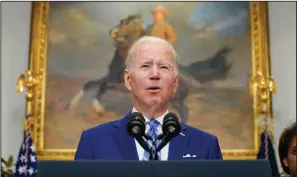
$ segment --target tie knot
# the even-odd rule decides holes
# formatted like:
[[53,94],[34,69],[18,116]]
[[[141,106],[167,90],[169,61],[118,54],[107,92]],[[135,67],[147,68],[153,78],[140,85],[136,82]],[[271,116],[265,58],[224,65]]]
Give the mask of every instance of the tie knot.
[[154,142],[157,138],[158,136],[158,126],[161,124],[156,120],[151,120],[148,122],[149,126],[149,131],[148,129],[147,135],[153,139]]
[[150,120],[148,123],[150,127],[150,128],[155,129],[160,125],[159,121],[155,120]]

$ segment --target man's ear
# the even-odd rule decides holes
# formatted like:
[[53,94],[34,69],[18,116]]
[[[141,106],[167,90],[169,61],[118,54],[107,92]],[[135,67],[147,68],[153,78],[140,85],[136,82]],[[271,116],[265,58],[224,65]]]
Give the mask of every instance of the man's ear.
[[173,87],[173,94],[175,94],[176,93],[179,82],[179,78],[177,75],[174,80]]
[[127,68],[126,70],[125,68],[124,73],[124,79],[126,88],[130,91],[131,91],[132,87],[131,89],[130,78],[130,74]]

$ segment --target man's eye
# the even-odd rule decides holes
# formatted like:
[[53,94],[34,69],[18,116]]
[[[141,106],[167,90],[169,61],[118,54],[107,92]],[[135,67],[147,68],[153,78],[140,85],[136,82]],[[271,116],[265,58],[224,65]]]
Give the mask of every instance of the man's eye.
[[165,66],[161,66],[162,69],[169,69],[169,67]]
[[144,68],[150,66],[148,65],[143,65],[140,67]]

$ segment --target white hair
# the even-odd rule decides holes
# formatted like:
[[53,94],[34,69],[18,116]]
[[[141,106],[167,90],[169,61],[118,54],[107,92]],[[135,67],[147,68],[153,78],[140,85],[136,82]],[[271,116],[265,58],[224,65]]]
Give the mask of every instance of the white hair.
[[126,67],[130,72],[131,67],[131,63],[133,58],[133,54],[135,49],[138,45],[143,43],[158,42],[166,44],[171,52],[172,52],[173,56],[174,64],[174,71],[177,76],[178,74],[178,66],[179,62],[178,61],[178,57],[176,52],[174,48],[170,43],[163,39],[157,37],[149,36],[144,36],[137,40],[130,48],[128,52],[128,54],[125,63]]

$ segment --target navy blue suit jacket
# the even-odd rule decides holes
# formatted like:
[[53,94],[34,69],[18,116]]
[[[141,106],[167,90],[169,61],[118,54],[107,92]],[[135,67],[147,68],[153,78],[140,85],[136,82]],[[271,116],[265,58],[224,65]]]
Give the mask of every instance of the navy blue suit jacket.
[[[83,131],[81,136],[75,156],[75,160],[139,160],[138,156],[135,142],[134,138],[128,135],[127,130],[127,124],[129,117],[130,112],[124,118],[97,126],[93,128]],[[222,159],[222,156],[217,137],[203,131],[184,124],[181,124],[182,129],[181,130],[182,136],[181,134],[171,139],[169,146],[168,160],[199,159]],[[193,158],[188,158],[182,157],[188,154],[192,156],[195,155]]]

